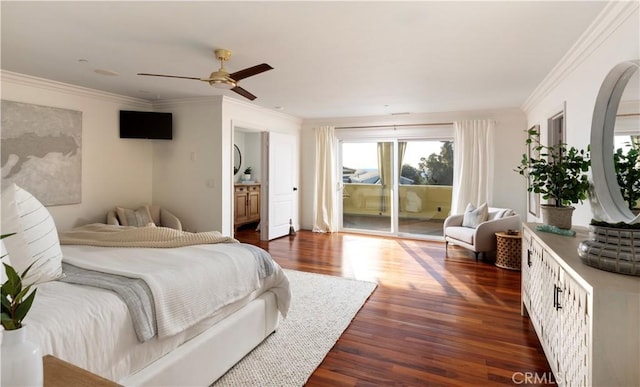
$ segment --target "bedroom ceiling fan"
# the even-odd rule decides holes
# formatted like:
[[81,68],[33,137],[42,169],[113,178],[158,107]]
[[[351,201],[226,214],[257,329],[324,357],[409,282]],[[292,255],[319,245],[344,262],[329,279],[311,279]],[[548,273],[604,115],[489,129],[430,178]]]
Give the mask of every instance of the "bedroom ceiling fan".
[[215,56],[221,63],[220,69],[211,73],[207,78],[192,77],[145,73],[139,73],[136,75],[188,79],[197,80],[207,82],[214,87],[224,89],[229,89],[250,100],[255,100],[257,97],[248,91],[238,85],[238,81],[256,75],[269,70],[274,69],[269,65],[264,63],[229,74],[224,66],[224,62],[230,59],[232,52],[225,49],[215,49]]

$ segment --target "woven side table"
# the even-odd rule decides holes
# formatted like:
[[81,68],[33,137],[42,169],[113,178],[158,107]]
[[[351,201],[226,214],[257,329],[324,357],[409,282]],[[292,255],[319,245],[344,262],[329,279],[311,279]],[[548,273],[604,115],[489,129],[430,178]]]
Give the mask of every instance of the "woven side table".
[[521,270],[521,234],[519,233],[511,235],[504,232],[495,233],[497,240],[497,249],[495,265],[502,268],[513,270]]

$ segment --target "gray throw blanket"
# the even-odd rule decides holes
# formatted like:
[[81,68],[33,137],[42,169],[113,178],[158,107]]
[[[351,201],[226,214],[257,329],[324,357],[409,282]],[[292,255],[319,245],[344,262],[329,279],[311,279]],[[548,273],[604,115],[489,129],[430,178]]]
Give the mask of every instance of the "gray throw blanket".
[[255,260],[256,260],[258,273],[260,279],[263,279],[273,274],[275,270],[275,263],[269,253],[262,249],[253,245],[241,243],[239,246],[243,247],[247,249],[252,253]]
[[157,332],[156,315],[152,292],[146,282],[142,279],[132,278],[96,271],[83,269],[63,262],[62,265],[64,276],[59,280],[63,282],[96,287],[113,291],[124,301],[129,310],[137,337],[140,342],[144,342],[156,336]]

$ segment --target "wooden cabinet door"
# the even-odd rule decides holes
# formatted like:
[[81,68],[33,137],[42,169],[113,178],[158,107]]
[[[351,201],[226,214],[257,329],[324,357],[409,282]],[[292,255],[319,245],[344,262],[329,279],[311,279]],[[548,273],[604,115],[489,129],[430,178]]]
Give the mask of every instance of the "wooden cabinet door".
[[234,205],[234,228],[237,229],[238,227],[248,223],[252,223],[260,221],[260,185],[238,185],[235,187],[234,200],[235,200]]
[[248,194],[248,199],[247,214],[248,220],[260,220],[260,194],[259,187],[252,187]]
[[247,206],[248,195],[247,197],[246,189],[242,187],[236,189],[235,196],[235,215],[234,220],[236,225],[247,221],[248,217]]

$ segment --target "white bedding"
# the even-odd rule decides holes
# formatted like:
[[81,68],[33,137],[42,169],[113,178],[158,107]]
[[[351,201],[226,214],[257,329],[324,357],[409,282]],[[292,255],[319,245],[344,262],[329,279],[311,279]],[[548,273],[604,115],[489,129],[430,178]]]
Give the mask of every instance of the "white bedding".
[[[246,247],[238,243],[216,243],[218,244],[197,245],[166,249],[148,248],[104,248],[88,246],[65,246],[63,261],[82,268],[130,277],[143,279],[151,289],[154,298],[159,337],[164,338],[185,330],[222,307],[246,296],[261,286],[263,281],[259,277],[256,258]],[[279,304],[279,310],[285,318],[288,304],[284,299]]]
[[[111,380],[120,380],[126,376],[139,370],[242,307],[265,291],[272,291],[276,296],[279,310],[286,314],[290,299],[288,280],[278,265],[274,274],[256,283],[257,276],[255,267],[251,271],[250,280],[241,281],[242,285],[229,292],[230,287],[223,285],[225,279],[234,278],[247,271],[249,259],[238,250],[238,244],[220,244],[191,246],[171,249],[109,248],[62,245],[64,261],[86,268],[108,265],[106,261],[122,262],[113,266],[110,271],[120,271],[125,263],[146,280],[153,272],[161,272],[163,279],[153,286],[161,286],[161,282],[177,280],[183,286],[185,277],[212,286],[199,298],[210,299],[215,302],[197,303],[208,312],[206,316],[183,319],[188,327],[185,331],[152,339],[142,343],[138,341],[127,307],[116,294],[106,290],[54,281],[38,285],[38,292],[34,304],[25,321],[28,327],[30,338],[41,346],[44,354],[51,354]],[[217,258],[206,258],[216,263],[212,272],[206,273],[205,268],[212,265],[195,263],[193,256],[213,255]],[[151,261],[163,261],[173,275],[168,276],[164,270],[155,269]],[[229,293],[233,302],[222,301],[220,293]],[[197,269],[198,274],[190,273],[186,266]],[[219,308],[211,308],[216,303]]]

